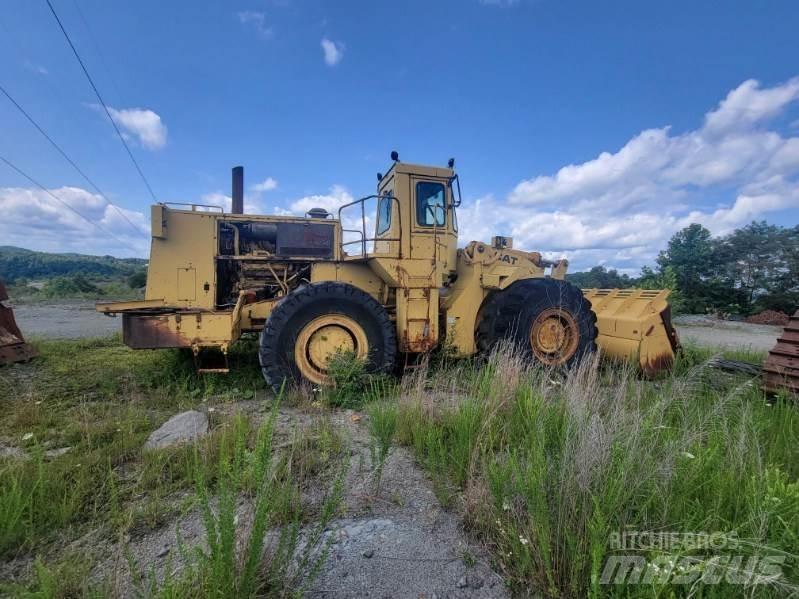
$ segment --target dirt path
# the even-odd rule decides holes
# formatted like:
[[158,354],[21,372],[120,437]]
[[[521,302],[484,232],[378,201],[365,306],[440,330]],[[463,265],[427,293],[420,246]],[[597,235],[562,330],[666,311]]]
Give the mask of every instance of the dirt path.
[[95,311],[93,302],[82,300],[76,300],[56,303],[14,303],[14,312],[16,321],[25,338],[81,338],[104,337],[121,331],[121,319],[106,316]]
[[[371,465],[370,440],[365,415],[351,410],[311,414],[293,408],[281,407],[275,430],[275,443],[279,445],[294,436],[297,430],[314,426],[320,418],[328,418],[347,442],[349,451],[349,469],[346,476],[340,517],[330,523],[324,534],[331,541],[328,557],[306,596],[330,598],[502,598],[508,596],[501,577],[489,567],[490,555],[467,537],[458,514],[442,507],[434,492],[432,482],[406,449],[396,446],[385,464],[379,498],[375,497]],[[205,545],[205,533],[199,512],[192,511],[151,532],[128,541],[127,545],[110,547],[105,551],[106,557],[94,570],[98,580],[111,575],[118,594],[124,597],[135,596],[125,555],[131,556],[138,566],[162,581],[168,567],[176,574],[183,566],[178,548],[178,535],[186,546]],[[216,409],[229,416],[236,412],[243,412],[256,422],[266,415],[262,402],[246,401]],[[319,481],[306,492],[319,496],[329,485],[329,481]],[[239,507],[240,518],[249,518],[250,507],[242,498]]]
[[700,346],[733,349],[741,349],[767,353],[775,344],[777,339],[782,333],[782,327],[711,319],[703,317],[685,316],[675,318],[675,324],[679,337],[683,343],[693,343]]
[[405,448],[395,448],[385,464],[379,499],[373,499],[374,485],[370,465],[370,443],[365,416],[353,413],[335,414],[335,421],[351,438],[351,463],[346,482],[345,509],[348,517],[333,522],[329,529],[334,539],[329,558],[310,592],[311,597],[440,597],[507,597],[501,578],[488,565],[489,558],[482,549],[467,538],[457,514],[442,507],[434,494],[432,481],[416,464],[410,453]]

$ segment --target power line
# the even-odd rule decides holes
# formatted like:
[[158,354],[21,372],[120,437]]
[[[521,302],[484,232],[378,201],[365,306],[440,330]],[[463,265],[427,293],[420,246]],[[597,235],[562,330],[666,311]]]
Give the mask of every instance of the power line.
[[113,238],[120,243],[139,254],[139,250],[123,240],[101,225],[85,216],[79,211],[65,201],[54,194],[44,186],[14,164],[0,154],[0,160],[12,169],[32,183],[75,214],[82,219]]
[[138,234],[146,237],[144,233],[137,227],[133,223],[124,213],[121,209],[111,202],[99,188],[66,153],[45,131],[30,115],[8,92],[1,84],[0,90],[9,100],[28,120],[49,142],[63,157],[89,184],[102,198],[106,203],[114,208],[119,214]]
[[72,0],[75,9],[91,41],[95,51],[100,60],[104,72],[110,81],[115,92],[117,101],[121,101],[122,95],[117,80],[114,75],[113,71],[109,68],[109,64],[101,50],[101,46],[81,8],[78,0]]
[[126,151],[153,199],[157,203],[157,199],[149,183],[126,141],[118,127],[100,93],[78,52],[56,12],[50,0],[45,0],[67,41],[106,114],[118,135],[118,136]]

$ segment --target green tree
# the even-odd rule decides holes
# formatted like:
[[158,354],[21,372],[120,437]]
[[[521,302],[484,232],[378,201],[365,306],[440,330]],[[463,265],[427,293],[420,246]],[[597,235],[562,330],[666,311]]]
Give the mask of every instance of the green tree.
[[613,269],[608,270],[603,266],[596,266],[587,271],[567,274],[567,278],[570,282],[579,287],[584,289],[599,288],[627,288],[633,286],[634,280],[625,274],[619,274],[617,270]]
[[97,296],[104,295],[104,291],[99,287],[88,280],[84,275],[79,273],[70,277],[57,277],[46,282],[43,289],[43,293],[48,297],[56,298],[67,297],[78,295]]
[[146,269],[142,269],[132,273],[127,279],[127,285],[133,289],[138,289],[146,285],[147,277],[147,273]]
[[683,295],[678,286],[677,277],[674,268],[669,265],[656,272],[651,267],[642,267],[641,276],[636,282],[636,287],[643,289],[670,289],[671,293],[668,299],[673,314],[681,313],[686,311]]
[[659,254],[657,261],[660,275],[666,274],[668,267],[672,270],[676,285],[682,297],[683,307],[687,312],[704,312],[712,308],[710,281],[714,274],[714,245],[710,231],[701,225],[694,223],[678,232],[670,239],[667,249]]

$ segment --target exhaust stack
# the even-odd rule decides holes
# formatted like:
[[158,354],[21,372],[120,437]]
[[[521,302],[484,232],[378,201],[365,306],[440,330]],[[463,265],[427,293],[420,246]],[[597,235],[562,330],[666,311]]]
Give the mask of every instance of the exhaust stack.
[[243,178],[244,174],[244,170],[242,166],[237,166],[232,168],[232,203],[231,214],[243,214],[243,195],[244,183]]

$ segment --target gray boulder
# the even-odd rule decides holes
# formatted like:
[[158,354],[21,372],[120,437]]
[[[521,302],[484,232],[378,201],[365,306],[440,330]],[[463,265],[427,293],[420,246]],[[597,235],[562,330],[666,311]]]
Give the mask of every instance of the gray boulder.
[[193,410],[176,414],[151,434],[145,444],[143,449],[162,449],[180,443],[193,441],[207,434],[209,427],[209,423],[206,414]]

